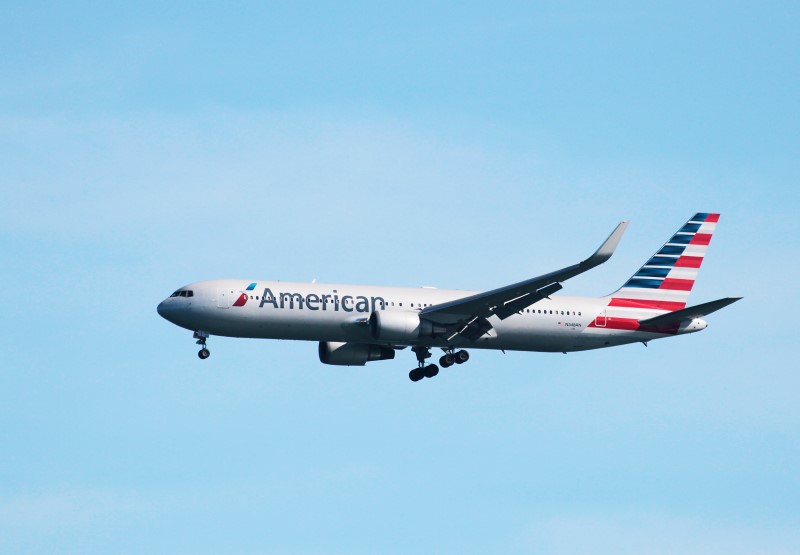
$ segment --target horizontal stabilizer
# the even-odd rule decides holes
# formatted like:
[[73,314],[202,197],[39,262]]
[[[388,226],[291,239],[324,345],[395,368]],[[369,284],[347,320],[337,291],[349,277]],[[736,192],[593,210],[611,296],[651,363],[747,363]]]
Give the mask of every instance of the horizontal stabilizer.
[[700,318],[719,310],[741,299],[743,297],[728,297],[675,311],[639,321],[640,326],[660,328],[674,324],[679,323],[684,320],[691,320],[696,318]]

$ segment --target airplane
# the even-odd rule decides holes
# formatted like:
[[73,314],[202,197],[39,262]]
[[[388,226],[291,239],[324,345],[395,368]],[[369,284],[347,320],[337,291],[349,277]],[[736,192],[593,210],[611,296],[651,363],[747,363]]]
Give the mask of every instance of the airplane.
[[[742,298],[729,297],[689,307],[685,306],[720,216],[716,213],[695,213],[619,290],[602,297],[555,296],[563,282],[606,262],[613,254],[629,222],[623,220],[593,254],[579,263],[531,279],[483,292],[429,288],[413,288],[232,279],[201,281],[179,288],[157,306],[157,313],[170,322],[193,332],[202,360],[210,356],[206,340],[212,335],[232,337],[317,341],[320,362],[331,365],[362,366],[368,362],[393,359],[397,351],[409,348],[416,355],[417,366],[408,373],[413,382],[438,375],[439,369],[467,363],[470,349],[486,349],[567,353],[630,344],[697,332],[708,327],[704,317]],[[426,363],[435,348],[443,350],[439,365]]]

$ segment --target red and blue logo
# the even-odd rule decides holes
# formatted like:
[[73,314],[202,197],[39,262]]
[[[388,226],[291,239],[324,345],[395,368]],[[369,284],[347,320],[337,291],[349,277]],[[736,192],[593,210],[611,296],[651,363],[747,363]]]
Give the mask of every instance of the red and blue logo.
[[243,291],[238,298],[233,304],[232,306],[236,307],[240,307],[245,305],[248,299],[247,291],[252,291],[256,288],[257,284],[256,282],[252,282],[246,289],[244,293]]

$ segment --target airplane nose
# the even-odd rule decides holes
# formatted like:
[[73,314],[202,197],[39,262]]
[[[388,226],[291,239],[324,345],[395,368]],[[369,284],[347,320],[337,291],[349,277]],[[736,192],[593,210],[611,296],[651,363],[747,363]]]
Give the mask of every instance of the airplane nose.
[[157,305],[157,311],[160,316],[166,319],[168,319],[167,314],[169,311],[168,303],[165,301],[163,301]]

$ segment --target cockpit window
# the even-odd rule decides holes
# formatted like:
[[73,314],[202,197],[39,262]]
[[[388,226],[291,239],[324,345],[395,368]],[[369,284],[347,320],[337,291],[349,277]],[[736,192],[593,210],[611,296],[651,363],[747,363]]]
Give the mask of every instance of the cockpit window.
[[177,291],[175,291],[172,295],[171,293],[170,297],[175,297],[179,296],[180,292],[180,290],[179,290]]
[[170,297],[193,297],[193,291],[191,290],[178,290],[173,293]]

